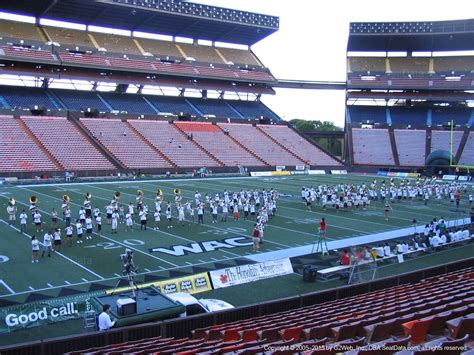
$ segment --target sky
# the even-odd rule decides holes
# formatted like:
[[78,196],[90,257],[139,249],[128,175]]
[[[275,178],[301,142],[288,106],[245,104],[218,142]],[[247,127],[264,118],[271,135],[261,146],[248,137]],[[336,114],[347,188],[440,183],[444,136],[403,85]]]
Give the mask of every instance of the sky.
[[[452,0],[448,1],[410,0],[382,1],[370,0],[332,0],[326,1],[305,0],[192,0],[196,2],[277,16],[280,20],[280,30],[251,47],[253,51],[278,79],[284,79],[326,81],[346,81],[346,49],[350,22],[368,22],[429,21],[452,20],[474,18],[474,5],[472,0]],[[264,96],[261,100],[283,118],[289,120],[294,118],[324,120],[331,121],[340,127],[344,126],[345,91],[316,90],[276,89],[277,94],[273,96]]]

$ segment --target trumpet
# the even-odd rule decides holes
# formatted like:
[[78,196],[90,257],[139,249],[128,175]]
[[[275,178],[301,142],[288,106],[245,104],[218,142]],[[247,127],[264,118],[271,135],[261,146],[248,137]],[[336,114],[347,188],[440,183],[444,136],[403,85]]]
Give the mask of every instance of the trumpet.
[[33,196],[30,196],[29,200],[30,204],[34,205],[38,203],[38,198],[36,196],[32,195]]
[[10,199],[9,197],[9,203],[8,201],[9,205],[14,206],[16,203],[15,199],[11,197]]

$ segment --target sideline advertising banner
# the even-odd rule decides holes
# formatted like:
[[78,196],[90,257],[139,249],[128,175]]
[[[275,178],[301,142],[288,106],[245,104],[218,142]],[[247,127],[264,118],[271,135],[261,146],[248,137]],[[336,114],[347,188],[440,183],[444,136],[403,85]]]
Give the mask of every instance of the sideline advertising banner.
[[325,175],[326,173],[326,171],[324,170],[309,170],[308,173],[310,175]]
[[77,319],[83,317],[84,312],[90,309],[89,299],[96,296],[105,294],[102,290],[98,292],[52,299],[12,306],[4,307],[0,308],[0,334],[59,322],[68,320]]
[[[191,294],[212,290],[210,281],[209,277],[207,273],[199,273],[201,274],[192,275],[168,280],[145,283],[137,285],[140,288],[144,288],[152,286],[156,287],[161,293],[166,294],[174,293],[179,292],[183,292]],[[113,292],[121,292],[129,290],[129,286],[123,287],[112,290],[107,290],[105,294],[110,294]]]
[[281,276],[293,273],[292,265],[289,258],[277,260],[262,262],[261,263],[244,265],[217,270],[211,271],[209,273],[214,289],[228,287],[274,277]]
[[331,174],[336,175],[346,175],[348,174],[347,170],[331,170]]

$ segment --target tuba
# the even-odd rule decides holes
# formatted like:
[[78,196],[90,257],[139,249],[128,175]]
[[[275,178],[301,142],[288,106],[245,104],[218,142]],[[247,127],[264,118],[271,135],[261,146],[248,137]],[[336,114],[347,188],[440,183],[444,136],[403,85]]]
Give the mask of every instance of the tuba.
[[68,205],[71,200],[70,196],[66,194],[64,195],[63,196],[63,202],[61,206],[61,207],[64,211],[68,206]]
[[38,199],[37,197],[33,195],[34,196],[30,196],[29,201],[31,205],[36,205],[38,203]]
[[114,200],[117,200],[115,201],[119,200],[119,199],[121,195],[122,194],[118,191],[117,190],[114,194]]
[[9,201],[8,204],[11,206],[15,206],[16,203],[15,199],[11,197],[10,199],[9,197]]

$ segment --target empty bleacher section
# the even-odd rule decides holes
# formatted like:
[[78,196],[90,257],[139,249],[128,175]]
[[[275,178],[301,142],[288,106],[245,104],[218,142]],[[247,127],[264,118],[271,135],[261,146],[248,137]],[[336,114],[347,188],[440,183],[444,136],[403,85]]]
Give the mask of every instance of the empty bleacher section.
[[294,154],[300,157],[311,165],[328,166],[337,166],[341,165],[339,162],[309,142],[289,127],[281,125],[259,125],[257,127]]
[[70,110],[75,110],[79,111],[84,110],[88,108],[95,108],[101,112],[107,112],[110,110],[98,96],[96,92],[74,90],[52,90],[52,91],[65,107]]
[[130,94],[104,93],[100,93],[101,97],[105,99],[110,105],[113,109],[118,111],[131,113],[146,114],[157,114],[153,107],[148,104],[141,95]]
[[251,125],[245,124],[230,124],[220,123],[219,126],[228,131],[230,136],[237,140],[250,151],[270,165],[274,166],[279,165],[286,165],[290,166],[303,165],[307,163],[292,154],[256,128]]
[[426,108],[410,107],[391,107],[390,111],[392,123],[394,125],[402,125],[423,126],[427,126],[427,114],[428,110]]
[[172,97],[152,95],[147,95],[149,96],[145,96],[153,105],[161,113],[169,113],[173,114],[188,113],[192,115],[200,115],[191,105],[190,106],[184,97]]
[[433,57],[434,65],[434,70],[437,74],[442,75],[453,75],[468,74],[473,72],[474,68],[474,56],[454,56],[450,57]]
[[174,42],[157,40],[144,38],[135,38],[146,54],[147,53],[152,54],[156,57],[163,59],[167,57],[178,57],[182,58],[183,56],[176,46]]
[[176,43],[176,46],[180,48],[184,54],[188,57],[194,58],[196,61],[200,62],[211,63],[226,64],[216,51],[214,47],[207,46],[201,45],[196,45],[184,43]]
[[387,123],[385,107],[369,106],[360,106],[354,105],[352,106],[348,106],[350,117],[351,123],[363,123],[369,121],[376,123],[381,123],[385,124]]
[[352,133],[354,164],[367,165],[394,165],[394,161],[388,129],[367,129],[353,128]]
[[[451,131],[441,131],[433,130],[431,140],[431,152],[439,150],[444,151],[451,152]],[[453,132],[452,152],[453,156],[455,156],[460,144],[463,133],[464,132],[458,131]]]
[[425,160],[426,130],[411,130],[395,129],[394,131],[398,154],[399,161],[401,166],[411,166],[420,167],[425,165]]
[[61,107],[53,102],[51,98],[46,91],[33,88],[28,88],[8,86],[0,86],[0,93],[8,103],[11,108],[30,108],[35,105],[46,107],[44,108],[55,110]]
[[41,33],[39,28],[34,24],[19,22],[14,21],[0,20],[0,37],[5,37],[18,39],[23,40],[29,40],[41,42],[47,42],[46,38]]
[[221,166],[217,161],[213,159],[203,150],[174,126],[166,121],[136,120],[127,121],[154,146],[164,154],[179,167],[194,167],[201,166],[212,167]]
[[432,125],[440,125],[450,123],[452,119],[455,125],[464,125],[468,123],[471,115],[472,109],[467,107],[465,108],[456,108],[442,107],[432,108]]
[[64,118],[50,117],[22,117],[22,119],[36,137],[57,161],[67,170],[111,170],[115,168],[78,130],[74,124]]
[[429,70],[429,63],[430,59],[422,57],[393,57],[389,58],[390,68],[392,73],[413,74],[427,74]]
[[56,166],[39,146],[37,146],[33,139],[29,136],[28,132],[23,129],[18,119],[13,119],[12,117],[0,116],[0,172],[43,171],[50,171],[57,170]]
[[272,111],[262,103],[259,101],[230,100],[229,100],[227,103],[237,110],[243,117],[248,118],[258,118],[262,116],[270,118],[276,120],[280,120],[280,118]]
[[224,100],[218,99],[191,99],[193,98],[187,100],[194,105],[203,115],[214,115],[219,118],[240,118],[239,113],[230,107]]
[[142,138],[123,121],[116,119],[88,119],[84,118],[80,120],[86,128],[104,147],[127,167],[132,169],[147,168],[168,168],[172,166],[156,151],[146,144]]
[[366,75],[384,74],[386,71],[386,65],[384,57],[348,57],[348,72],[351,72],[355,74]]
[[228,63],[231,62],[235,64],[245,64],[251,66],[262,66],[260,62],[250,50],[244,50],[229,48],[224,48],[220,47],[215,49],[225,58],[227,64]]
[[64,50],[69,49],[75,50],[75,47],[79,47],[80,50],[83,50],[87,48],[95,48],[95,45],[86,31],[75,30],[66,28],[43,26],[42,28],[49,37],[51,41],[59,43]]
[[193,135],[193,140],[213,156],[227,166],[235,166],[239,165],[248,166],[261,166],[265,164],[240,145],[227,136],[218,126],[207,123],[185,122],[175,122],[176,126],[185,133]]
[[[341,353],[341,349],[353,349],[357,347],[366,347],[348,353],[375,353],[374,348],[404,349],[408,346],[436,346],[443,343],[454,346],[450,341],[456,341],[456,345],[460,348],[470,343],[469,338],[473,335],[474,299],[473,268],[469,268],[444,275],[431,278],[412,284],[405,284],[326,302],[253,317],[239,317],[238,321],[220,323],[191,330],[192,337],[178,339],[157,337],[94,348],[84,349],[80,353],[145,353],[152,352],[162,354],[183,353],[190,354],[213,353],[243,353],[247,354],[266,353],[271,346],[292,349],[278,352],[284,354],[330,354]],[[318,350],[310,351],[305,350],[319,346]]]
[[459,161],[460,165],[474,166],[474,132],[470,131],[468,138],[464,147],[464,149]]
[[95,32],[91,32],[88,34],[94,38],[99,48],[103,48],[107,50],[107,52],[117,53],[121,54],[142,55],[139,49],[131,37],[100,33]]

